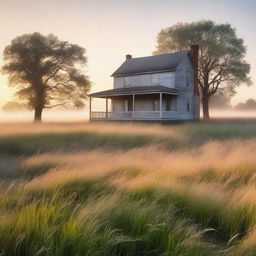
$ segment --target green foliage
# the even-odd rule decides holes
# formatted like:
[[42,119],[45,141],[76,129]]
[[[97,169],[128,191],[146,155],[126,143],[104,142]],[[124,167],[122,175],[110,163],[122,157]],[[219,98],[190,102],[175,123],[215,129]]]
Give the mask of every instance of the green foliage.
[[94,198],[78,207],[74,206],[73,197],[69,199],[60,197],[60,194],[52,194],[52,198],[48,199],[43,197],[37,200],[27,203],[21,207],[12,207],[13,214],[7,218],[0,222],[0,252],[4,255],[82,255],[184,255],[188,256],[197,255],[214,255],[210,246],[200,240],[200,236],[195,226],[189,224],[184,220],[176,220],[169,206],[163,207],[158,206],[155,202],[133,201],[124,196],[119,203],[104,210],[104,212],[98,214],[94,212],[84,215],[83,211],[90,205],[106,199],[106,196],[98,199]]
[[16,93],[19,99],[27,102],[29,107],[35,110],[35,119],[41,120],[41,114],[43,109],[66,104],[72,104],[77,107],[82,107],[86,98],[90,87],[90,83],[88,77],[80,70],[86,63],[87,59],[84,54],[85,50],[79,46],[65,41],[60,41],[57,37],[52,34],[45,36],[38,33],[26,34],[19,36],[12,40],[11,44],[4,49],[4,58],[5,64],[2,68],[3,73],[9,75],[9,80],[10,86],[17,88]]
[[[173,26],[161,30],[157,38],[157,45],[155,54],[160,54],[169,53],[174,51],[187,50],[191,44],[198,44],[200,48],[199,59],[199,76],[198,80],[201,90],[202,102],[208,109],[208,102],[210,97],[217,92],[229,96],[235,95],[236,86],[237,87],[241,84],[250,84],[251,82],[248,76],[250,69],[250,65],[245,60],[246,48],[244,45],[243,39],[237,37],[235,29],[229,24],[217,24],[209,20],[205,20],[201,21],[188,23],[179,23]],[[206,118],[207,113],[204,113]]]

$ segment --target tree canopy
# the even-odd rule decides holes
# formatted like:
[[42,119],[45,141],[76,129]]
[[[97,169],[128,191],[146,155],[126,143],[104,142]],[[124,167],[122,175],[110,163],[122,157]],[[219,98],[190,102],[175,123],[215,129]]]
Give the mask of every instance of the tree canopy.
[[161,30],[157,38],[157,44],[155,54],[160,54],[169,53],[174,51],[187,50],[191,44],[198,44],[200,48],[199,55],[199,73],[198,82],[200,87],[202,106],[203,104],[203,113],[205,118],[209,118],[209,100],[211,96],[218,92],[228,96],[234,95],[238,86],[242,84],[251,84],[249,76],[250,66],[245,60],[246,48],[242,39],[237,37],[235,29],[229,24],[216,24],[215,22],[208,20],[203,20],[203,21],[188,23],[180,23],[170,27]]
[[84,72],[84,68],[87,61],[85,54],[85,49],[75,44],[72,44],[66,41],[60,41],[55,35],[51,34],[45,36],[37,32],[30,34],[26,34],[19,36],[12,40],[11,44],[6,47],[4,51],[4,58],[5,64],[2,68],[2,73],[9,75],[9,86],[16,88],[16,94],[20,100],[25,100],[30,108],[35,109],[35,120],[41,120],[41,116],[43,108],[50,108],[62,105],[72,105],[78,108],[83,107],[91,84]]

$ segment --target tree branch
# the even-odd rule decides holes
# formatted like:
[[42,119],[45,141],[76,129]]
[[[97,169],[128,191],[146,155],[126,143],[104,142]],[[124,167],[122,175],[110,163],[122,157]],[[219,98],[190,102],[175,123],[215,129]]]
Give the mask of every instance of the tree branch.
[[46,85],[48,81],[54,77],[58,72],[60,69],[60,67],[58,67],[53,73],[53,74],[48,77],[43,83],[44,87]]
[[213,77],[211,82],[209,83],[209,87],[212,83],[213,84],[217,81],[220,79],[216,79],[220,76],[222,79],[221,74],[223,71],[222,67],[217,74]]
[[46,106],[43,108],[52,108],[58,106],[65,105],[67,103],[58,103],[60,104],[56,104],[51,106]]
[[[224,81],[221,76],[213,85],[213,87],[211,91],[208,93],[211,95],[215,94],[219,87],[220,84],[222,84],[220,83]],[[214,88],[214,84],[216,84],[216,85]]]

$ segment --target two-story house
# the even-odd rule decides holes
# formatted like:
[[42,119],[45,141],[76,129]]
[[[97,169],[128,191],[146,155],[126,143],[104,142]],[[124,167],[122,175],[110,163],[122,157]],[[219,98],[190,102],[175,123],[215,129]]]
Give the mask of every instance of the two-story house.
[[[126,55],[126,60],[112,75],[114,78],[114,87],[113,89],[90,94],[90,120],[114,120],[155,121],[166,122],[176,120],[199,120],[200,104],[198,85],[198,45],[192,45],[190,51],[183,51],[167,54],[144,57],[134,58],[130,55]],[[106,107],[105,111],[99,112],[91,112],[91,98],[104,98],[106,101]],[[111,111],[109,111],[109,100],[111,100]]]

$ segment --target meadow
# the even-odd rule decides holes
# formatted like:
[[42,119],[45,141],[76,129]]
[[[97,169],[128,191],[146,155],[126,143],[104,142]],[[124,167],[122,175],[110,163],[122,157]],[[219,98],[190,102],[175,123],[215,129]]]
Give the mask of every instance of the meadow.
[[1,123],[0,134],[0,256],[32,256],[110,255],[201,256],[245,256],[256,255],[256,119],[220,119],[206,122],[167,126],[152,124],[92,123],[81,122],[32,124],[28,123]]

